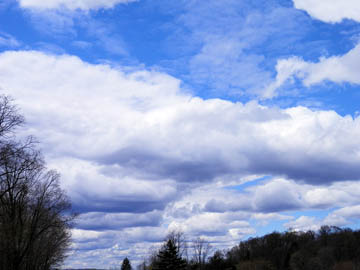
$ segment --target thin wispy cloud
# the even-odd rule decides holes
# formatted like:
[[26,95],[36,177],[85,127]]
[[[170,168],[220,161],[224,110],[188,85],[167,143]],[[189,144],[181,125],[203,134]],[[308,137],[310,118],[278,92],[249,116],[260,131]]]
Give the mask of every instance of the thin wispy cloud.
[[104,8],[112,8],[118,4],[124,4],[134,2],[138,0],[75,0],[77,1],[69,0],[52,0],[48,1],[32,0],[18,0],[20,6],[24,8],[39,9],[61,9],[78,10],[76,9],[88,11],[92,9],[96,10]]

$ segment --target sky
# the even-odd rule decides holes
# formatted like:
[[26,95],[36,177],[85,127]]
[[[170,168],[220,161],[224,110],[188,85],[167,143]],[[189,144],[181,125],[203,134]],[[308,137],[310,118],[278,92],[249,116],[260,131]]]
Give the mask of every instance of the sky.
[[144,260],[163,240],[169,231],[181,229],[189,240],[202,236],[216,249],[229,248],[243,240],[275,231],[318,229],[323,224],[360,229],[360,203],[360,4],[358,0],[206,0],[1,0],[0,5],[0,93],[11,96],[26,119],[26,126],[19,131],[19,136],[34,135],[38,140],[48,166],[60,172],[62,186],[71,199],[74,210],[81,214],[74,229],[72,250],[63,267],[76,268],[107,268],[119,265],[126,255],[134,266]]

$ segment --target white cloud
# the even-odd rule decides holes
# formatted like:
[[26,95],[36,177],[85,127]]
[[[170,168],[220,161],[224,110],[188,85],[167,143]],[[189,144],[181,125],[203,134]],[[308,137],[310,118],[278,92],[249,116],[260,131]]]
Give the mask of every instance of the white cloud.
[[351,19],[360,22],[360,3],[356,0],[340,0],[342,1],[334,0],[293,0],[294,4],[297,9],[301,9],[306,11],[313,17],[326,22],[333,23],[341,22],[344,19]]
[[97,268],[106,269],[112,266],[119,266],[121,262],[120,258],[128,257],[131,261],[132,265],[135,266],[150,255],[153,250],[159,246],[167,232],[166,228],[158,227],[143,227],[134,227],[121,230],[103,231],[103,232],[88,230],[76,229],[72,230],[72,236],[74,243],[72,247],[73,250],[62,268],[88,268],[96,266]]
[[[201,191],[199,189],[189,197],[182,198],[181,201],[192,201],[200,207],[204,211],[219,213],[233,212],[254,213],[250,216],[256,220],[285,219],[291,217],[286,215],[280,214],[280,212],[299,211],[308,209],[327,210],[333,208],[334,206],[341,207],[356,205],[360,203],[360,192],[357,181],[339,182],[324,186],[317,186],[301,183],[297,183],[293,181],[279,178],[274,178],[265,182],[240,190],[217,188],[212,187]],[[207,192],[207,197],[200,194]]]
[[351,206],[347,206],[334,211],[328,215],[325,219],[325,223],[328,224],[339,226],[349,225],[349,224],[353,223],[354,220],[358,221],[360,217],[360,205],[353,205]]
[[[91,231],[96,227],[97,214],[104,219],[98,225],[107,230],[105,234],[97,236],[79,236],[78,247],[82,250],[92,246],[92,251],[81,251],[77,258],[83,256],[93,261],[90,256],[102,256],[123,240],[137,242],[143,238],[150,242],[160,241],[169,226],[185,226],[190,235],[205,235],[228,244],[254,232],[254,228],[245,221],[255,213],[267,213],[269,216],[252,216],[258,220],[284,218],[273,214],[285,210],[339,205],[343,207],[359,204],[356,198],[360,198],[358,184],[360,149],[357,139],[360,135],[360,118],[343,117],[332,111],[312,111],[304,107],[284,109],[265,107],[253,102],[245,104],[216,99],[207,100],[185,94],[180,87],[180,81],[163,73],[133,68],[132,70],[108,65],[94,65],[68,55],[56,56],[33,51],[19,51],[0,53],[0,85],[3,93],[12,95],[28,122],[23,134],[33,134],[39,139],[49,166],[58,169],[62,175],[62,184],[68,191],[75,205],[85,214],[81,225]],[[223,187],[239,183],[253,175],[274,175],[273,179],[245,189],[243,193]],[[323,199],[323,184],[328,184],[333,200]],[[142,224],[127,222],[122,219],[138,217]],[[109,224],[113,222],[121,229],[118,233],[113,233]],[[113,248],[112,258],[124,251]],[[342,185],[335,183],[344,180],[355,180]],[[146,251],[138,249],[136,256],[142,256]],[[160,221],[160,226],[150,227]],[[128,247],[130,242],[123,244]]]
[[334,205],[339,205],[349,203],[349,201],[353,201],[357,199],[353,197],[343,188],[340,187],[336,188],[333,186],[328,187],[317,187],[307,191],[304,195],[304,199],[313,207],[330,207]]
[[291,229],[297,231],[304,231],[311,230],[315,231],[319,229],[321,227],[321,223],[314,217],[304,216],[302,216],[300,217],[294,221],[290,221],[290,222],[284,224],[284,225],[287,229]]
[[[264,185],[259,186],[255,188],[254,197],[253,204],[254,202],[254,208],[259,211],[266,212],[274,212],[286,210],[298,209],[303,206],[301,200],[301,194],[294,184],[288,181],[281,179],[276,179]],[[278,195],[281,194],[281,196]]]
[[[360,136],[360,118],[342,117],[332,111],[312,111],[303,107],[295,107],[284,110],[260,106],[256,103],[241,104],[218,99],[204,100],[181,93],[179,80],[162,73],[145,71],[125,72],[107,65],[91,65],[75,57],[47,55],[39,52],[7,52],[0,55],[0,83],[4,92],[14,97],[27,118],[29,131],[40,139],[47,155],[55,159],[67,158],[79,159],[78,168],[89,166],[99,173],[123,179],[157,180],[190,182],[209,181],[218,178],[239,176],[251,173],[281,175],[315,184],[343,180],[356,180],[360,169],[357,164],[360,160],[360,148],[355,138]],[[96,162],[100,165],[96,167],[89,160]],[[71,159],[67,162],[71,168]]]
[[58,9],[65,8],[70,10],[74,10],[78,9],[83,10],[97,9],[106,8],[111,8],[118,4],[122,4],[136,1],[138,0],[45,0],[47,1],[39,0],[18,0],[21,7],[25,8],[42,9]]
[[270,98],[277,95],[276,89],[280,88],[286,81],[296,78],[302,81],[304,85],[308,87],[325,81],[329,81],[337,83],[349,83],[360,84],[360,77],[358,76],[360,69],[360,43],[357,46],[344,55],[338,56],[334,56],[327,58],[324,57],[320,58],[318,62],[307,62],[297,57],[293,57],[286,59],[278,60],[276,67],[277,74],[276,81],[269,86],[263,93],[263,98]]

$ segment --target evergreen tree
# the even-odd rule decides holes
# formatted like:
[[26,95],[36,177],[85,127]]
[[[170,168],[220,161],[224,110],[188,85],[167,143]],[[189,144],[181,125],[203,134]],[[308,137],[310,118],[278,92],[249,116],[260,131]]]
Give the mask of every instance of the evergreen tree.
[[129,259],[126,257],[123,261],[122,263],[121,270],[130,270],[132,269]]
[[156,264],[154,269],[157,270],[181,270],[186,269],[186,263],[184,259],[179,255],[178,250],[176,245],[173,240],[168,240],[166,243],[159,252],[157,256],[158,260]]

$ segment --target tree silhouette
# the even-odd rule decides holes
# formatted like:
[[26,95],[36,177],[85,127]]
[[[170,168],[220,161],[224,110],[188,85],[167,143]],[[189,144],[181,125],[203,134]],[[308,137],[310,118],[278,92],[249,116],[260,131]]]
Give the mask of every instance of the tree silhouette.
[[163,247],[162,247],[157,256],[157,261],[155,266],[154,269],[159,270],[179,270],[186,269],[186,263],[184,259],[179,255],[177,246],[176,245],[173,240],[169,239]]
[[17,112],[16,108],[10,104],[9,98],[0,95],[0,270],[33,270],[48,270],[54,268],[64,260],[67,249],[70,244],[70,230],[74,216],[71,212],[71,205],[69,199],[59,185],[59,175],[54,171],[48,171],[40,152],[36,149],[34,141],[30,138],[25,141],[15,141],[15,136],[9,136],[17,126],[23,124],[23,119]]
[[121,270],[130,270],[132,269],[129,259],[126,257],[123,261],[121,266]]

